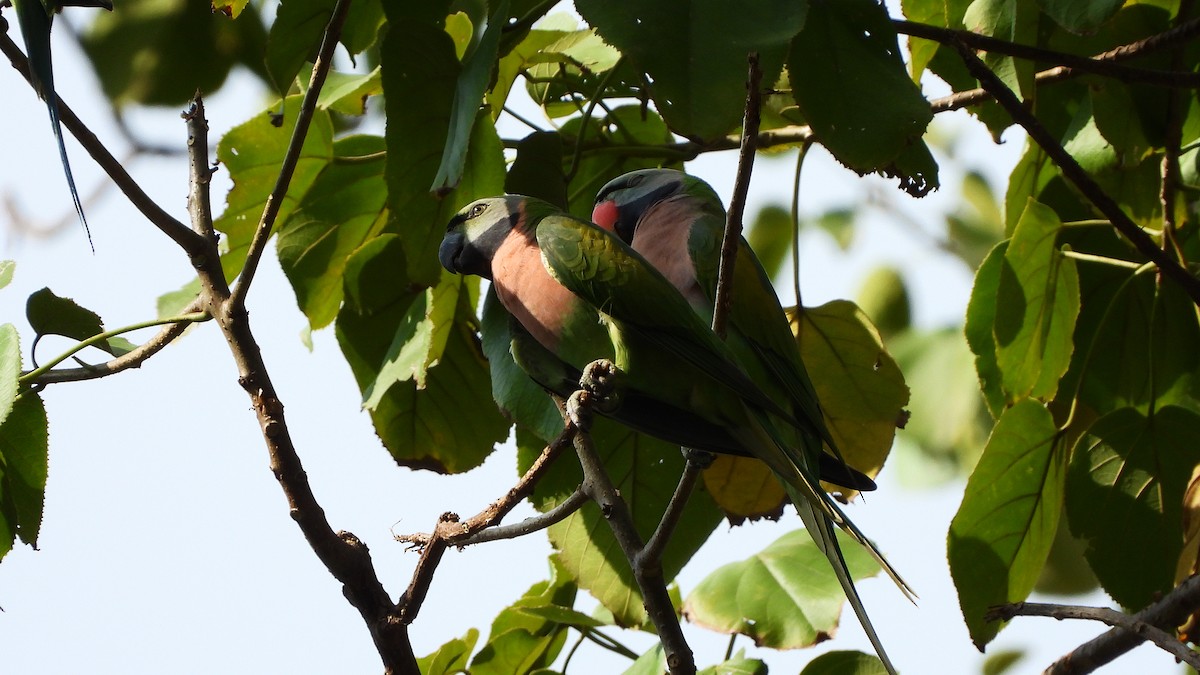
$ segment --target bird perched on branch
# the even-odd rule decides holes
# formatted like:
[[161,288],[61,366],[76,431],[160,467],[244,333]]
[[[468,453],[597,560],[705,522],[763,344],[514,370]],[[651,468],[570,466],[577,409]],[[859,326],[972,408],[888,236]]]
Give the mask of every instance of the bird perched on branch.
[[50,36],[54,16],[67,6],[102,8],[111,11],[113,7],[110,0],[11,0],[21,29],[29,63],[29,78],[37,95],[45,101],[75,209],[91,244],[91,236],[73,177],[64,143],[54,85]]
[[465,207],[450,222],[439,252],[440,262],[451,272],[490,278],[499,300],[542,349],[580,372],[596,359],[610,359],[616,367],[616,389],[621,409],[641,399],[681,410],[718,428],[745,454],[765,461],[794,502],[811,536],[830,562],[854,610],[884,663],[893,670],[855,589],[833,529],[838,525],[867,549],[904,591],[908,588],[874,546],[819,486],[816,459],[811,453],[793,451],[802,424],[761,390],[738,364],[736,356],[703,322],[673,284],[611,232],[577,219],[540,200],[514,195],[479,200]]
[[[591,220],[603,228],[614,232],[657,269],[680,291],[703,320],[712,323],[717,290],[722,243],[727,215],[715,191],[700,178],[673,169],[645,169],[624,174],[605,184],[597,194]],[[846,465],[824,421],[818,397],[804,365],[786,315],[765,270],[745,240],[740,240],[735,264],[726,341],[757,384],[802,423],[801,443],[806,452],[820,463],[822,479],[846,487],[869,490],[875,488],[872,479]]]

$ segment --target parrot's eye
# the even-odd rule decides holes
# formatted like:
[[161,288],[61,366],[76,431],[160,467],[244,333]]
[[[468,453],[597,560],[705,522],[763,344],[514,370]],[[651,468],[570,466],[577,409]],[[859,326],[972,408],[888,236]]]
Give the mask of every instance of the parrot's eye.
[[486,205],[482,203],[478,203],[471,207],[467,215],[467,218],[473,218],[477,217],[483,213],[486,209]]
[[628,181],[627,187],[631,188],[639,185],[643,182],[645,178],[645,174],[640,174],[632,176]]

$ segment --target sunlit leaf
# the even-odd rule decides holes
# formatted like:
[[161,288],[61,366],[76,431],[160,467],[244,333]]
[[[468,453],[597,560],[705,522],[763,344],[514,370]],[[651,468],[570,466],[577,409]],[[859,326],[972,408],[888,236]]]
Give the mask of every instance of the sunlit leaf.
[[8,285],[12,280],[14,275],[16,264],[13,260],[0,260],[0,289],[2,289]]
[[[827,559],[804,530],[795,530],[782,536],[766,548],[745,560],[725,565],[708,575],[688,596],[683,611],[690,622],[723,633],[738,633],[752,638],[757,645],[780,649],[789,649],[809,646],[830,637],[837,627],[845,595]],[[860,580],[878,573],[879,568],[866,551],[838,530],[837,535],[852,578]]]
[[336,0],[288,0],[277,5],[275,19],[270,28],[265,59],[268,73],[277,93],[281,96],[287,95],[297,74],[306,60],[311,62],[318,48],[325,29],[332,15]]
[[472,653],[480,635],[479,630],[471,627],[463,637],[455,638],[444,644],[431,654],[417,660],[421,675],[453,675],[466,670]]
[[877,656],[855,651],[831,651],[815,658],[800,671],[800,675],[886,675],[887,669]]
[[993,329],[998,311],[997,298],[1001,275],[1009,242],[1005,241],[996,245],[983,261],[978,268],[967,309],[964,330],[967,343],[975,357],[975,368],[978,375],[980,388],[993,418],[999,418],[1007,404],[996,356],[996,346]]
[[828,428],[847,462],[861,471],[873,476],[882,466],[891,448],[897,427],[904,422],[903,410],[909,400],[909,390],[898,367],[884,346],[878,333],[858,307],[850,301],[837,300],[815,308],[805,308],[798,316],[790,309],[789,316],[801,350],[801,355],[818,395]]
[[745,656],[745,650],[739,650],[737,654],[723,662],[700,670],[697,675],[767,675],[768,671],[767,664],[759,659],[753,659]]
[[0,425],[4,422],[14,405],[18,391],[18,382],[21,372],[21,359],[19,333],[13,324],[0,324]]
[[[45,335],[59,335],[81,341],[105,332],[100,317],[92,311],[82,307],[70,299],[57,296],[49,288],[43,288],[30,296],[26,302],[26,315],[31,327],[39,337]],[[133,346],[128,340],[116,337],[95,344],[96,347],[114,356],[118,356],[131,350]]]
[[754,520],[762,518],[777,519],[782,515],[787,498],[784,488],[764,462],[754,458],[721,454],[715,456],[713,463],[703,473],[704,485],[730,522],[735,525],[741,524],[745,519]]
[[1037,401],[1026,399],[1003,412],[968,483],[962,503],[952,522],[948,537],[948,559],[966,624],[975,645],[982,650],[1004,625],[983,620],[989,606],[1025,600],[1037,580],[1053,540],[1061,510],[1068,452],[1056,440],[1058,431],[1048,410]]
[[1074,262],[1057,250],[1056,239],[1061,225],[1054,211],[1031,200],[1018,223],[1001,264],[995,303],[997,309],[993,329],[996,348],[996,363],[1001,375],[1001,383],[1009,403],[1028,396],[1049,400],[1054,398],[1059,380],[1066,371],[1074,348],[1073,331],[1080,308],[1079,282]]

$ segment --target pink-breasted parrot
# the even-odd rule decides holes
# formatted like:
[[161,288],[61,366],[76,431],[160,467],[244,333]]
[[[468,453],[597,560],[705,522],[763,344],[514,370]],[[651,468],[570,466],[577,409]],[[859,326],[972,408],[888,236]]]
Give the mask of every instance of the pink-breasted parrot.
[[818,484],[816,456],[795,450],[798,423],[758,387],[739,365],[733,352],[711,330],[670,282],[613,233],[575,218],[540,200],[511,195],[478,200],[465,207],[449,222],[438,259],[450,272],[476,275],[491,280],[498,298],[537,344],[577,371],[598,359],[609,359],[617,367],[617,396],[621,408],[647,400],[680,410],[720,428],[746,454],[764,461],[787,490],[816,545],[826,555],[862,625],[890,673],[894,671],[858,595],[833,530],[836,524],[864,546],[905,592],[909,589],[882,555]]
[[[673,169],[644,169],[621,175],[600,188],[591,219],[602,228],[613,231],[666,277],[678,289],[704,321],[712,321],[726,213],[716,192],[703,180]],[[740,243],[735,265],[728,328],[728,343],[754,380],[778,401],[786,401],[785,407],[803,424],[802,443],[821,462],[823,480],[835,473],[834,467],[844,467],[850,479],[832,483],[857,488],[853,477],[861,475],[860,484],[874,488],[873,481],[845,464],[824,420],[819,400],[804,365],[784,310],[763,267],[744,239]],[[834,456],[822,451],[824,445]]]
[[113,7],[110,0],[11,0],[21,29],[29,63],[31,81],[36,93],[46,104],[74,207],[91,245],[91,236],[71,170],[62,132],[54,85],[50,38],[53,19],[65,6],[96,7],[112,11]]

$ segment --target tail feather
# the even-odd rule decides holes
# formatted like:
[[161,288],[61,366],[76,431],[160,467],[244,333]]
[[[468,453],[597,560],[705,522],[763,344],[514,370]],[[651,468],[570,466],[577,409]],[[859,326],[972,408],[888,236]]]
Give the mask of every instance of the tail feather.
[[[796,503],[796,507],[811,537],[827,558],[849,602],[881,661],[890,675],[895,675],[897,671],[889,658],[883,645],[876,632],[857,591],[849,570],[841,551],[831,520],[804,497],[802,492],[793,488],[789,483],[785,482],[788,493]],[[877,553],[871,545],[867,547]],[[882,555],[876,558],[882,561]]]
[[73,176],[65,146],[59,115],[56,96],[51,83],[44,95],[49,112],[51,121],[59,152],[60,158],[76,212],[85,230],[89,245],[95,251],[94,245]]

